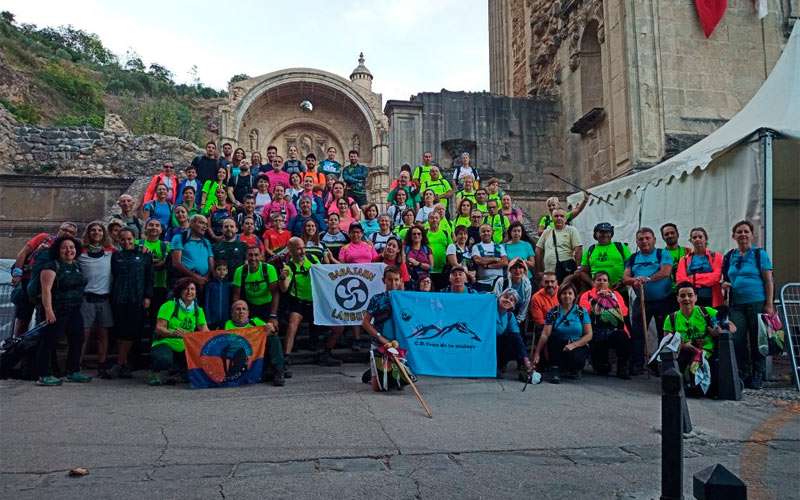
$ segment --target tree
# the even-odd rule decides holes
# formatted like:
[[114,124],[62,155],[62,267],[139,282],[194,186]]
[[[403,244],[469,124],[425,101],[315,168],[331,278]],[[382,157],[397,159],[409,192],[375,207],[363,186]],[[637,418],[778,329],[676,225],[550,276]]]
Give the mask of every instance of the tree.
[[239,74],[237,74],[231,77],[231,78],[228,83],[228,85],[231,85],[237,82],[249,79],[252,78],[248,75],[243,73]]
[[199,89],[202,85],[201,81],[200,81],[198,68],[196,64],[193,64],[190,69],[189,74],[191,85]]
[[4,11],[0,12],[0,18],[4,21],[10,24],[14,24],[15,20],[15,15],[12,13],[8,11]]
[[126,60],[125,65],[125,69],[132,71],[145,72],[145,66],[140,56],[133,49],[128,49],[125,56]]
[[153,77],[162,82],[167,83],[173,83],[173,73],[165,67],[160,65],[156,63],[151,63],[149,67],[148,73]]

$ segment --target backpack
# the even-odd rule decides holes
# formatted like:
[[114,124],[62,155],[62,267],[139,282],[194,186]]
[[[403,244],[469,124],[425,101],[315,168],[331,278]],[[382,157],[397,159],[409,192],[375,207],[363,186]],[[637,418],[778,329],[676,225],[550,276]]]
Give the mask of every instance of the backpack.
[[[454,181],[456,184],[457,187],[460,183],[459,175],[462,168],[462,164],[460,164],[456,166],[454,174]],[[480,180],[478,171],[476,167],[472,166],[471,167],[471,168],[473,172],[473,176],[475,181],[479,181]]]
[[[178,298],[173,298],[174,306],[173,311],[170,317],[167,321],[167,323],[178,316],[180,306]],[[196,328],[198,324],[199,318],[199,312],[200,308],[199,304],[195,301],[194,313],[195,327]]]
[[[554,329],[567,319],[572,310],[577,307],[577,314],[580,322],[583,324],[585,320],[584,309],[576,304],[573,304],[569,311],[563,316],[559,314],[559,316],[555,323],[551,326]],[[548,313],[548,315],[552,313],[559,313],[560,304],[552,308]]]
[[[247,285],[246,280],[249,273],[249,266],[246,261],[243,265],[242,278],[240,290],[240,299],[247,301],[246,295]],[[252,285],[256,285],[268,281],[268,267],[266,273],[264,269],[265,262],[259,262],[259,267],[258,271],[261,271],[263,279],[255,282],[251,282]]]
[[[722,269],[723,281],[730,283],[729,275],[729,271],[731,263],[731,260],[737,250],[735,249],[731,249],[725,254],[723,258]],[[761,256],[762,248],[754,248],[754,252],[755,262],[760,276],[762,272]]]
[[[627,266],[632,268],[636,261],[636,257],[642,252],[638,251],[636,253],[632,254],[626,263],[626,267]],[[656,259],[660,269],[661,265],[661,262],[663,254],[663,249],[659,248],[656,248]]]
[[[298,268],[296,264],[290,259],[287,259],[286,265],[289,267],[292,272],[292,276],[290,284],[288,289],[293,291],[293,295],[297,298],[297,288],[296,277],[298,274],[305,275],[310,275],[310,270],[306,270],[302,268]],[[316,257],[316,256],[307,253],[306,258],[313,264],[318,264],[320,263]]]

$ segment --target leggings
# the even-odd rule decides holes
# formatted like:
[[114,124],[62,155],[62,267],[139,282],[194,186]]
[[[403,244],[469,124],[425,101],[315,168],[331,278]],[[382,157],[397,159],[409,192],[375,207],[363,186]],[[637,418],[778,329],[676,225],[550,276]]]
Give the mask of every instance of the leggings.
[[83,340],[83,321],[79,305],[78,307],[56,312],[56,322],[45,327],[40,337],[36,357],[36,368],[38,377],[44,377],[50,375],[50,360],[60,338],[66,334],[68,342],[68,350],[66,368],[68,374],[80,371],[80,363]]

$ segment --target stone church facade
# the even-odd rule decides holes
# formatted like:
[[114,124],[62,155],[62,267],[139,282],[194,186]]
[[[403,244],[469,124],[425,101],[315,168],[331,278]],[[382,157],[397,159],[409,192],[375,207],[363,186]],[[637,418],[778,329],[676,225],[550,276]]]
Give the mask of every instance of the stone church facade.
[[790,32],[791,12],[798,10],[797,0],[768,0],[769,15],[759,21],[751,0],[730,0],[725,15],[709,39],[705,39],[692,1],[636,0],[489,0],[490,62],[490,92],[515,97],[552,97],[560,103],[561,114],[558,125],[563,144],[560,162],[566,175],[583,185],[594,185],[623,175],[635,169],[649,167],[682,150],[717,129],[743,107],[759,88],[778,58]]

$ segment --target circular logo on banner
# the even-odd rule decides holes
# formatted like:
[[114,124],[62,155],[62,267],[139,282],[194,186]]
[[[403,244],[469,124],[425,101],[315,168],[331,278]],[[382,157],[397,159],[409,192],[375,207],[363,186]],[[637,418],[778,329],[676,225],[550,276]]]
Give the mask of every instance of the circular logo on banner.
[[360,309],[365,305],[368,299],[368,288],[366,283],[361,279],[357,277],[347,277],[339,282],[335,289],[335,299],[339,305],[344,309],[352,311]]

